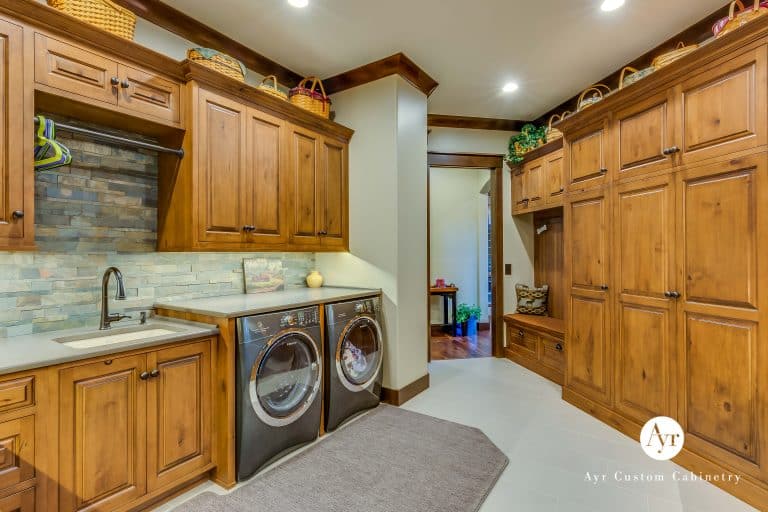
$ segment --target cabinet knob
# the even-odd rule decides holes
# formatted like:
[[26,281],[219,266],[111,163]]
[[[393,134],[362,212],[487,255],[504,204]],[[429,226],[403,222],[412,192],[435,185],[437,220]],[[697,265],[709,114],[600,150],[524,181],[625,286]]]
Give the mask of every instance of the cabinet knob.
[[116,77],[112,77],[110,80],[111,85],[115,87],[119,85],[120,84],[120,80]]
[[663,149],[662,153],[667,156],[669,156],[678,153],[680,150],[680,148],[676,146],[674,146],[667,148]]
[[104,364],[108,366],[111,365],[112,365],[113,361],[112,359],[109,359],[104,361]]
[[16,210],[12,212],[12,218],[15,220],[23,219],[25,214],[24,215],[24,211],[20,210]]
[[537,201],[541,199],[541,197],[540,196],[536,196],[531,198],[530,197],[530,201]]
[[246,225],[241,229],[246,232],[252,232],[256,230],[256,227],[252,225]]
[[323,231],[319,231],[318,234],[320,236],[324,236],[328,234],[327,231],[321,230]]
[[120,87],[124,89],[128,89],[130,87],[130,83],[126,80],[124,80],[120,83]]
[[158,369],[154,369],[150,372],[149,376],[153,378],[159,377],[160,373]]
[[671,293],[670,291],[670,297],[675,299],[680,298],[681,294],[680,293],[676,291],[672,291]]
[[555,346],[555,349],[558,351],[562,352],[563,350],[563,345],[561,343],[557,343]]
[[522,330],[518,330],[518,334],[520,337],[524,337],[524,331]]
[[147,372],[145,371],[140,373],[139,378],[142,380],[146,380],[150,378],[150,374]]
[[600,286],[600,289],[604,291],[608,290],[609,289],[608,285],[603,284],[603,285]]
[[602,168],[597,171],[601,174],[605,174],[608,173],[608,169],[606,168]]
[[672,292],[670,291],[665,291],[664,294],[665,297],[670,298],[672,297]]

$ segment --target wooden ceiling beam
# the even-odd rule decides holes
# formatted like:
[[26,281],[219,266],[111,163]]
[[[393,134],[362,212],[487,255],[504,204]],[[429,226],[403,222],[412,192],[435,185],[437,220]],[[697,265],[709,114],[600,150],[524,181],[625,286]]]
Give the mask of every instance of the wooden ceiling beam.
[[402,52],[388,57],[325,79],[322,81],[328,95],[333,94],[378,80],[391,75],[398,75],[429,97],[439,84]]
[[240,43],[166,4],[158,0],[113,0],[118,4],[128,9],[140,17],[196,44],[223,52],[243,62],[247,68],[263,75],[275,75],[282,84],[291,87],[295,86],[303,77],[299,74],[260,54]]
[[432,114],[428,114],[428,126],[433,127],[441,127],[471,129],[507,131],[520,131],[524,125],[530,121],[503,119],[485,118]]

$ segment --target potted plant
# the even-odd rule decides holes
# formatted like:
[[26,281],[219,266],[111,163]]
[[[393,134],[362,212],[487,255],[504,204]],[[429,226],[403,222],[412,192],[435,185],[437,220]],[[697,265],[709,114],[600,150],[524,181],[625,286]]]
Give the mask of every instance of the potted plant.
[[479,306],[462,303],[458,305],[456,315],[456,321],[460,324],[461,336],[469,336],[477,334],[477,322],[482,313],[482,312]]

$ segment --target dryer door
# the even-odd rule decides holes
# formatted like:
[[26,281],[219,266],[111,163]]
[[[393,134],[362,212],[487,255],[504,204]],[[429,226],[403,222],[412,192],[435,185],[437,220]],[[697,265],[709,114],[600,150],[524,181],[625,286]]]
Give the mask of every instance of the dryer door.
[[252,369],[249,384],[250,399],[255,413],[266,424],[277,427],[288,425],[299,419],[312,404],[319,391],[321,382],[321,370],[320,357],[317,346],[310,336],[301,331],[286,331],[273,338],[264,352],[256,361]]
[[342,384],[351,391],[361,391],[367,388],[376,378],[381,368],[383,357],[383,340],[380,326],[373,318],[366,316],[360,316],[349,322],[343,331],[336,352],[336,367],[339,378]]

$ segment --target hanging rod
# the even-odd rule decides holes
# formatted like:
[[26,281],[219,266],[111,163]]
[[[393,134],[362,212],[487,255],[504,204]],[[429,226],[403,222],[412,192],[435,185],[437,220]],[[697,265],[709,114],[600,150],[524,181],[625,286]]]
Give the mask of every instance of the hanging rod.
[[[150,143],[131,139],[106,133],[70,125],[63,123],[55,122],[55,129],[72,133],[84,135],[105,142],[109,142],[125,146],[130,146],[154,151],[162,153],[176,154],[179,158],[183,158],[185,153],[183,149],[170,148]],[[33,118],[36,126],[39,122],[38,117]]]

